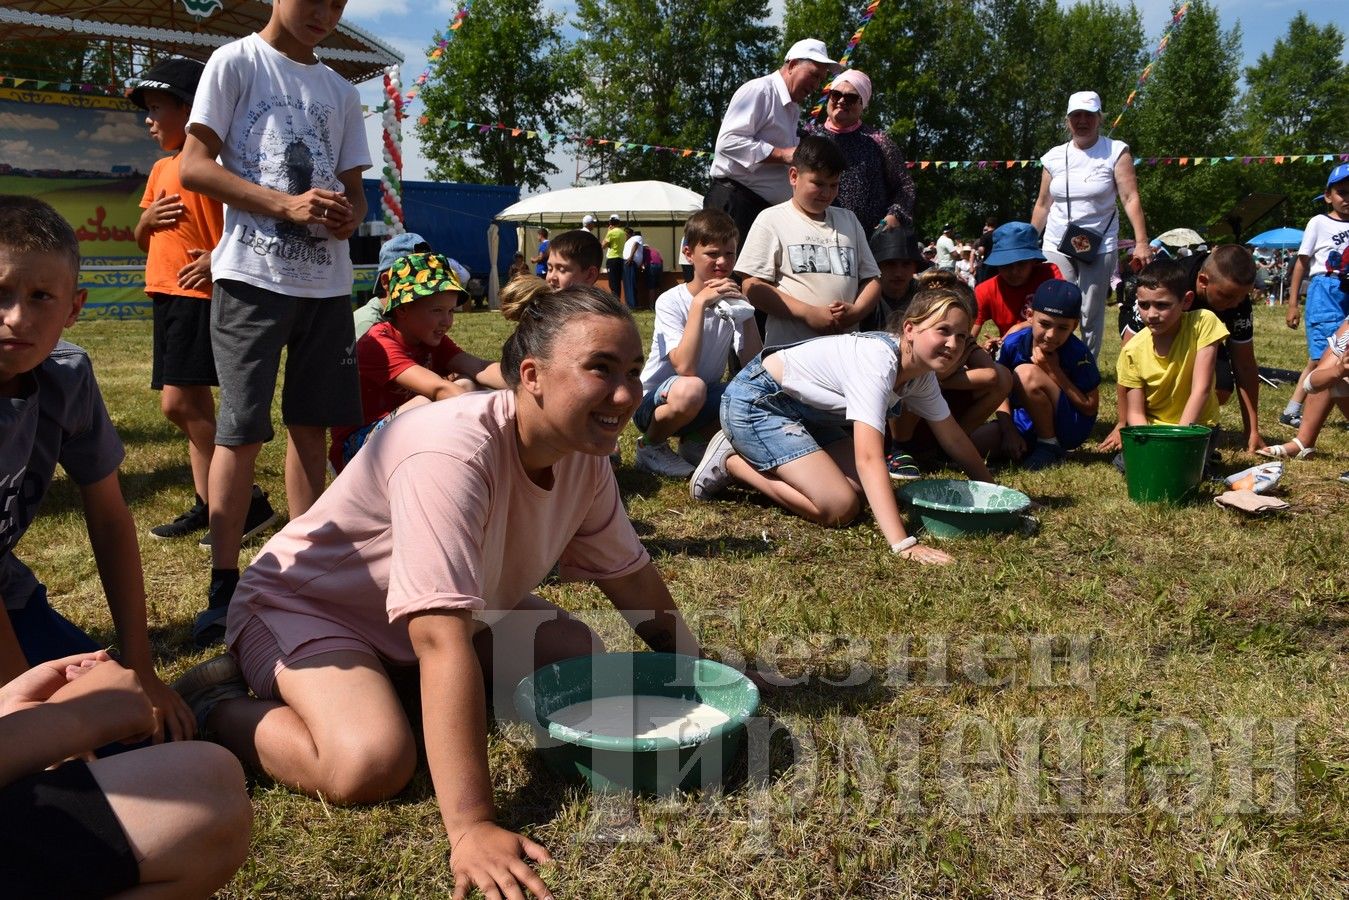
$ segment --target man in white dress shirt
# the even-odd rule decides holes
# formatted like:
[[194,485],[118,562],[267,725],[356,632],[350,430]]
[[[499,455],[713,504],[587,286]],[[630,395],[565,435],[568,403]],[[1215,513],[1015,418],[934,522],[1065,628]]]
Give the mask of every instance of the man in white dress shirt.
[[764,209],[791,199],[788,171],[797,144],[800,104],[817,94],[826,76],[840,72],[842,67],[828,56],[823,41],[807,38],[794,44],[788,51],[781,69],[743,84],[732,97],[717,138],[711,170],[712,184],[704,199],[704,208],[721,210],[732,216],[743,242],[756,216]]

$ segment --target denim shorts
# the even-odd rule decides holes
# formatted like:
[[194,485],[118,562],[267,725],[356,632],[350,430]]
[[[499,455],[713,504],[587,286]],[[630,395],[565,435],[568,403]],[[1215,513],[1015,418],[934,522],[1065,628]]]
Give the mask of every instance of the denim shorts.
[[[676,436],[714,432],[718,426],[718,414],[721,398],[727,386],[724,382],[707,384],[706,396],[702,406],[691,421],[675,432]],[[669,390],[676,379],[684,376],[673,375],[664,380],[656,389],[645,394],[633,418],[633,423],[641,432],[646,433],[653,422],[655,410],[667,402]]]
[[765,369],[761,353],[735,376],[726,388],[721,401],[721,427],[735,450],[757,471],[767,471],[803,457],[848,437],[845,419],[836,414],[818,410],[788,395]]
[[1319,275],[1313,277],[1310,281],[1306,297],[1304,316],[1309,359],[1319,359],[1331,338],[1349,315],[1349,299],[1340,288],[1338,276]]

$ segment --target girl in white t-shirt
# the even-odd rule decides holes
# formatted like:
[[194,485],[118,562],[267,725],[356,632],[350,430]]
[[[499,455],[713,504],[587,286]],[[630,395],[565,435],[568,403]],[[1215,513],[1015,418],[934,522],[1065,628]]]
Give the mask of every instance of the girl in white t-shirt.
[[959,363],[969,337],[973,315],[962,294],[946,287],[919,291],[902,317],[893,317],[886,331],[822,337],[764,353],[744,368],[724,391],[721,410],[722,426],[693,475],[690,490],[695,499],[707,499],[735,480],[755,488],[790,511],[821,525],[845,525],[857,516],[864,496],[893,552],[923,563],[949,563],[951,556],[921,544],[904,530],[885,459],[884,438],[889,411],[897,402],[928,421],[944,452],[973,479],[993,481],[985,464],[943,400],[937,379]]
[[549,896],[545,884],[527,862],[549,860],[547,849],[496,824],[486,742],[486,679],[503,711],[518,680],[538,666],[603,649],[591,628],[532,592],[556,563],[562,578],[594,581],[652,649],[697,654],[700,650],[624,511],[608,457],[641,399],[642,343],[630,313],[611,294],[586,285],[554,292],[539,281],[507,315],[520,323],[503,348],[502,374],[510,389],[464,395],[402,413],[368,443],[313,506],[272,538],[243,576],[231,605],[226,641],[231,653],[198,666],[176,685],[215,738],[251,765],[297,790],[341,804],[375,803],[403,791],[417,766],[416,742],[390,674],[418,664],[426,755],[447,835],[458,896],[477,886],[486,896]]

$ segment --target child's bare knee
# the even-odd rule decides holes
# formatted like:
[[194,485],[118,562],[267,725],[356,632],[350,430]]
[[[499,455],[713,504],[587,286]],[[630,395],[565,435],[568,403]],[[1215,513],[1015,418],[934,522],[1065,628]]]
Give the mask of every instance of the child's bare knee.
[[855,519],[862,509],[860,499],[854,494],[846,496],[841,495],[824,498],[817,503],[817,513],[813,518],[816,523],[828,527],[840,527],[849,523]]
[[363,805],[386,800],[402,791],[411,779],[415,769],[416,757],[410,738],[391,739],[387,745],[371,740],[338,748],[327,754],[324,764],[323,784],[316,788],[326,801],[339,805]]
[[667,396],[666,403],[671,406],[673,410],[683,413],[696,413],[705,402],[707,393],[707,384],[699,377],[680,377],[672,384]]

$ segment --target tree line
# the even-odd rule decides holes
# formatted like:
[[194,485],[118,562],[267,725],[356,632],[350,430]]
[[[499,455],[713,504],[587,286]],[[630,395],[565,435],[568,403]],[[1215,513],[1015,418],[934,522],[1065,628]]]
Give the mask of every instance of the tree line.
[[[777,68],[784,48],[803,36],[820,37],[839,55],[858,24],[861,5],[834,0],[787,0],[782,28],[767,24],[768,0],[578,0],[570,17],[549,10],[541,0],[497,0],[476,6],[436,61],[421,96],[427,121],[418,127],[434,178],[541,188],[558,169],[548,158],[562,134],[611,137],[644,144],[710,149],[731,95],[742,82]],[[1104,98],[1106,125],[1120,112],[1160,37],[1146,34],[1136,7],[1102,0],[1071,4],[1048,0],[883,0],[851,61],[871,77],[876,90],[864,121],[886,129],[910,160],[1035,159],[1064,139],[1064,103],[1073,90],[1096,90]],[[1239,25],[1224,26],[1215,2],[1195,0],[1112,135],[1130,144],[1136,158],[1345,152],[1349,147],[1349,66],[1342,61],[1345,34],[1334,24],[1318,25],[1299,12],[1271,50],[1243,69]],[[1286,194],[1291,202],[1270,224],[1301,224],[1315,209],[1326,165],[1243,165],[1238,162],[1202,167],[1139,166],[1139,185],[1152,234],[1177,226],[1202,227],[1254,190]],[[1028,219],[1040,176],[1037,168],[969,168],[918,171],[918,228],[931,236],[948,220],[974,235],[985,217]],[[573,145],[583,184],[655,178],[701,190],[706,187],[708,159],[583,144]],[[521,140],[504,131],[481,134],[447,126],[446,121],[498,122],[553,135],[547,140]]]

